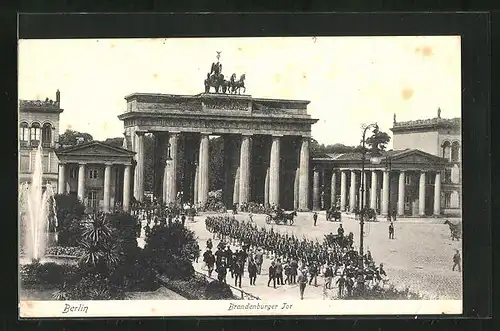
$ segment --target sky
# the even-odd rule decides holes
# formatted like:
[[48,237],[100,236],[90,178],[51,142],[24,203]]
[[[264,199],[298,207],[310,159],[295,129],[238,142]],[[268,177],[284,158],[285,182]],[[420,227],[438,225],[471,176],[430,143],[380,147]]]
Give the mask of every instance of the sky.
[[116,117],[126,110],[125,96],[132,93],[156,93],[189,95],[203,92],[206,75],[216,58],[217,51],[221,51],[222,72],[228,77],[233,73],[246,75],[246,94],[259,98],[309,100],[308,113],[319,121],[312,126],[312,136],[321,143],[355,145],[361,141],[361,124],[377,122],[381,130],[391,133],[394,112],[400,121],[437,117],[437,109],[441,107],[441,118],[461,117],[461,45],[459,36],[402,37],[337,37],[231,38],[103,39],[20,40],[18,60],[19,86],[19,98],[24,100],[55,99],[56,89],[61,91],[61,106],[64,110],[60,119],[60,132],[70,129],[89,133],[97,140],[123,136],[123,123]]

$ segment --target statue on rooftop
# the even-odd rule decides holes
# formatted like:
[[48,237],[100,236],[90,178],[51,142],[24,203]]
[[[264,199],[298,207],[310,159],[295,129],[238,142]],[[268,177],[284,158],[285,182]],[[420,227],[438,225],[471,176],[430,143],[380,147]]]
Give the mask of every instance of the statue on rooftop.
[[395,126],[396,122],[396,113],[394,113],[393,116],[393,123]]
[[437,118],[441,118],[441,111],[440,106],[437,111]]

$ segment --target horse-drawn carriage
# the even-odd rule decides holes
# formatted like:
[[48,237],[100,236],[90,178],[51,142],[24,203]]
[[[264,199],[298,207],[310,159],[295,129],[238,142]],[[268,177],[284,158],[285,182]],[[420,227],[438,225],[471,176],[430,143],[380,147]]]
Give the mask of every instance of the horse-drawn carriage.
[[273,222],[278,225],[293,225],[294,221],[294,218],[297,214],[297,212],[295,211],[289,213],[285,213],[282,209],[277,209],[267,213],[266,219],[266,223],[269,224],[273,223]]
[[448,225],[450,230],[451,235],[451,239],[453,242],[456,238],[457,241],[460,240],[462,232],[462,226],[461,222],[455,223],[453,223],[448,220],[447,220],[443,223]]
[[336,208],[330,208],[326,213],[326,217],[327,221],[341,222],[341,211]]
[[376,222],[378,221],[376,212],[374,209],[370,208],[364,208],[361,210],[360,211],[357,207],[354,211],[356,221],[357,220],[359,220],[361,216],[362,213],[364,217],[364,221],[369,222]]

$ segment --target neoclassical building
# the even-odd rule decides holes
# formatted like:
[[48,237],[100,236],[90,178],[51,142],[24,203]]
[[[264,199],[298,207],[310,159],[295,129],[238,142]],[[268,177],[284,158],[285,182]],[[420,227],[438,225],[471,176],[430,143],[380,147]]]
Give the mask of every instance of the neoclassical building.
[[41,144],[43,149],[42,161],[43,165],[43,185],[50,183],[53,187],[57,187],[58,171],[58,161],[55,152],[59,134],[59,118],[63,110],[60,106],[60,93],[57,89],[55,102],[48,98],[44,101],[38,100],[20,100],[19,105],[19,179],[20,183],[31,182],[31,177],[34,170],[35,158],[38,146]]
[[266,204],[277,204],[289,209],[309,210],[310,206],[309,184],[310,172],[309,142],[311,135],[311,125],[318,121],[306,113],[309,101],[253,98],[249,95],[204,93],[192,96],[136,93],[125,97],[128,109],[118,117],[124,124],[124,148],[135,152],[136,167],[134,173],[134,196],[138,201],[144,198],[144,134],[153,134],[155,139],[154,161],[155,195],[167,202],[173,202],[180,191],[185,201],[203,204],[208,200],[209,152],[209,136],[222,136],[224,140],[224,159],[225,177],[224,199],[226,206],[254,201]]
[[422,216],[461,215],[461,207],[460,203],[461,185],[460,166],[461,162],[460,141],[460,119],[442,119],[438,109],[438,116],[432,119],[403,122],[397,122],[395,117],[392,129],[393,150],[383,153],[380,164],[372,164],[368,154],[365,161],[365,172],[361,175],[362,163],[362,153],[325,154],[314,158],[312,164],[313,169],[312,189],[314,210],[327,209],[333,204],[339,206],[344,212],[361,207],[361,180],[364,180],[364,195],[363,199],[365,206],[372,208],[382,215],[386,215],[389,210],[394,211],[401,216]]
[[59,160],[58,179],[58,194],[75,194],[90,210],[97,209],[108,212],[115,208],[129,210],[131,199],[133,164],[134,152],[97,141],[78,144],[74,146],[58,149],[56,153]]

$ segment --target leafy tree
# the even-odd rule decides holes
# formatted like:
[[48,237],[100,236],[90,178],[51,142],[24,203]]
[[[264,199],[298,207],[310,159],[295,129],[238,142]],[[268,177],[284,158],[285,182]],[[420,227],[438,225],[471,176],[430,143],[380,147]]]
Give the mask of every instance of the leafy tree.
[[386,148],[391,139],[391,137],[385,132],[377,130],[374,130],[373,134],[369,137],[366,140],[366,144],[369,148],[371,154],[377,155],[380,151],[384,151]]
[[177,222],[169,224],[166,222],[161,222],[152,228],[146,239],[146,244],[144,248],[144,253],[149,266],[153,269],[166,276],[173,279],[187,279],[194,275],[193,261],[199,256],[199,247],[194,232],[186,228],[180,223]]
[[108,138],[103,142],[110,145],[111,145],[115,147],[123,147],[123,137],[116,137],[112,138]]
[[58,245],[63,246],[70,246],[72,247],[77,246],[79,240],[82,232],[81,222],[84,215],[85,207],[83,203],[79,200],[77,196],[69,194],[56,194],[54,198],[56,205],[56,212],[58,223]]
[[84,143],[88,142],[93,141],[93,137],[89,133],[85,133],[67,129],[63,134],[59,135],[59,142],[60,146],[73,146],[77,144],[79,138],[82,138]]

